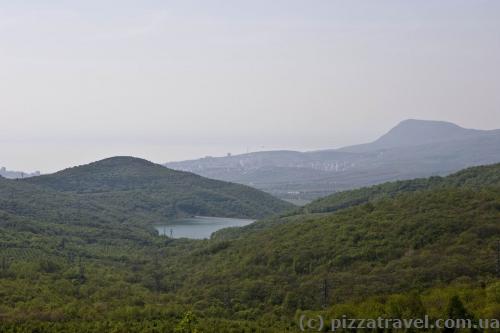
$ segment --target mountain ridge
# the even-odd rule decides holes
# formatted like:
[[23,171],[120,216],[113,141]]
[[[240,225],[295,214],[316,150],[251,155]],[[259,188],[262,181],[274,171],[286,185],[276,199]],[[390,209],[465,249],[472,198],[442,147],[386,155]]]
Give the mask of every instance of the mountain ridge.
[[392,128],[386,133],[373,142],[364,144],[349,146],[338,149],[339,151],[354,152],[362,152],[400,147],[416,146],[438,142],[444,142],[463,139],[485,135],[496,134],[500,134],[500,130],[481,130],[464,128],[453,123],[445,121],[427,120],[411,119],[407,119],[402,121]]
[[378,139],[370,143],[340,148],[305,152],[290,151],[274,153],[270,151],[224,157],[214,157],[163,164],[170,168],[192,172],[210,178],[230,181],[252,186],[268,192],[283,199],[300,199],[312,200],[335,192],[353,189],[391,181],[438,175],[443,176],[467,167],[500,162],[500,130],[483,130],[467,129],[448,122],[409,119],[401,122]]

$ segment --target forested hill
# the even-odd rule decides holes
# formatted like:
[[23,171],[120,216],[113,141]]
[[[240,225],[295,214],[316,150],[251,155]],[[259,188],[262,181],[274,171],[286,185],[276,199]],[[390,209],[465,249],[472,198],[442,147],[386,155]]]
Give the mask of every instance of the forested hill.
[[189,215],[200,215],[230,217],[240,217],[259,218],[283,212],[293,207],[289,204],[261,191],[242,185],[208,179],[191,173],[171,170],[164,167],[139,158],[127,157],[113,157],[86,165],[70,168],[53,174],[21,180],[22,182],[32,184],[61,193],[70,193],[78,196],[83,200],[93,200],[105,205],[119,208],[125,213],[151,215],[161,218]]
[[[196,286],[205,290],[224,290],[224,285],[229,284],[240,303],[246,300],[256,306],[261,302],[282,304],[290,309],[320,309],[323,301],[322,284],[325,278],[331,287],[328,304],[373,296],[412,290],[421,290],[460,279],[467,281],[494,279],[496,270],[496,246],[500,236],[500,188],[479,191],[463,188],[449,188],[407,193],[366,205],[356,206],[333,213],[302,215],[281,218],[282,222],[263,229],[249,229],[237,238],[227,240],[221,239],[221,244],[184,260],[191,268],[186,265],[179,271],[186,271],[187,285]],[[203,269],[191,260],[203,262]],[[216,271],[209,267],[218,266]]]
[[[356,318],[419,318],[426,314],[433,318],[448,318],[450,301],[458,296],[472,318],[498,318],[500,314],[500,283],[496,274],[497,243],[500,239],[500,185],[498,181],[498,165],[467,170],[441,181],[450,185],[422,187],[419,191],[403,191],[327,213],[301,213],[277,218],[265,228],[246,228],[236,237],[215,237],[209,240],[171,239],[155,235],[144,224],[128,223],[129,215],[124,212],[134,200],[119,196],[116,202],[103,195],[117,196],[121,192],[133,197],[145,190],[114,184],[107,171],[108,190],[82,193],[85,187],[54,190],[55,186],[29,184],[25,181],[0,179],[0,332],[177,332],[187,320],[203,332],[298,332],[295,316],[305,310],[331,312],[339,319],[343,314]],[[122,190],[109,190],[118,185]],[[124,200],[122,209],[117,203]]]
[[495,164],[491,165],[475,167],[466,169],[445,177],[433,177],[391,182],[349,191],[340,192],[317,200],[297,210],[299,213],[319,213],[330,212],[376,200],[394,196],[404,192],[412,192],[421,190],[451,187],[455,188],[460,187],[474,189],[478,189],[492,187],[500,187],[500,164]]
[[[256,223],[268,226],[263,228],[245,227],[233,237],[225,237],[224,230],[204,248],[175,263],[185,275],[185,291],[194,303],[199,295],[188,288],[195,286],[203,290],[206,298],[215,297],[220,305],[229,297],[236,308],[249,303],[254,310],[264,304],[268,306],[263,312],[292,313],[298,309],[322,309],[326,303],[339,317],[344,314],[356,317],[386,316],[398,306],[410,317],[422,313],[446,316],[446,305],[452,295],[464,295],[468,301],[467,308],[479,318],[498,317],[500,310],[497,301],[500,297],[500,284],[496,276],[497,264],[497,243],[500,239],[500,196],[499,165],[469,169],[442,180],[442,186],[423,187],[418,191],[401,191],[368,203],[351,203],[351,207],[326,213],[298,214]],[[410,308],[407,302],[412,299],[420,303],[417,308]],[[359,305],[346,306],[351,301]]]

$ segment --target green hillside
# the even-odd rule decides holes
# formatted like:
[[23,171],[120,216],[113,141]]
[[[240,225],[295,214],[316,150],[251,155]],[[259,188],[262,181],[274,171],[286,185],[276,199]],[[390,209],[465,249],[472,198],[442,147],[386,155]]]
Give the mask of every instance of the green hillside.
[[[290,214],[256,223],[267,227],[249,227],[226,238],[224,232],[210,240],[178,240],[156,236],[147,225],[125,218],[120,209],[100,199],[97,193],[81,193],[85,187],[69,186],[63,191],[55,190],[57,181],[53,179],[42,186],[20,181],[0,180],[0,332],[194,332],[194,327],[203,332],[298,332],[296,317],[303,310],[340,317],[342,313],[363,318],[380,315],[401,318],[427,314],[432,318],[444,318],[462,303],[467,314],[474,318],[500,318],[500,282],[497,275],[497,243],[500,239],[500,190],[498,165],[471,169],[438,181],[447,185],[422,186],[416,191],[397,191],[374,200],[331,212]],[[186,321],[192,323],[191,330],[185,330]],[[114,182],[108,179],[108,190]]]
[[114,157],[89,164],[64,170],[53,174],[30,178],[22,181],[56,191],[78,195],[80,200],[97,202],[122,210],[124,215],[135,216],[146,219],[151,218],[158,222],[168,218],[189,215],[199,215],[229,217],[260,218],[282,212],[289,209],[293,206],[270,195],[246,186],[208,179],[190,173],[171,170],[159,165],[141,159],[130,157]]
[[[496,241],[500,235],[500,189],[475,191],[466,189],[446,189],[399,195],[396,199],[389,199],[340,211],[335,214],[287,217],[283,223],[262,230],[248,231],[235,240],[222,242],[226,246],[212,254],[202,256],[202,261],[209,267],[219,267],[216,271],[206,270],[202,273],[193,272],[187,275],[192,279],[192,285],[212,285],[218,280],[220,289],[229,281],[240,296],[247,283],[258,287],[262,301],[282,303],[292,293],[296,295],[299,308],[319,308],[321,304],[321,279],[332,279],[332,296],[338,301],[412,289],[425,289],[439,282],[448,283],[460,278],[474,279],[479,276],[493,277],[496,269]],[[275,284],[280,285],[280,291],[275,289]]]
[[476,167],[463,170],[446,177],[436,177],[390,182],[379,185],[348,191],[341,192],[316,200],[302,208],[299,211],[303,213],[311,213],[330,212],[375,200],[394,196],[400,193],[439,188],[454,187],[465,187],[475,189],[486,187],[500,187],[500,164],[494,164],[492,165]]

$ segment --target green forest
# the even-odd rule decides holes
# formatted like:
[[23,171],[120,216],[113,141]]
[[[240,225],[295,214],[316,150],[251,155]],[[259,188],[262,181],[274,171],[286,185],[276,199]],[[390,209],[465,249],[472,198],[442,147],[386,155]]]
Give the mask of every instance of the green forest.
[[[298,208],[245,186],[206,179],[189,173],[173,171],[142,160],[124,157],[111,159],[49,175],[21,180],[0,179],[0,332],[300,332],[297,321],[301,313],[368,318],[409,318],[426,315],[432,318],[500,318],[500,286],[498,257],[500,237],[500,164],[471,168],[449,176],[389,183],[335,194]],[[260,218],[258,222],[245,227],[222,229],[207,240],[172,239],[156,234],[153,224],[174,217],[192,215]]]

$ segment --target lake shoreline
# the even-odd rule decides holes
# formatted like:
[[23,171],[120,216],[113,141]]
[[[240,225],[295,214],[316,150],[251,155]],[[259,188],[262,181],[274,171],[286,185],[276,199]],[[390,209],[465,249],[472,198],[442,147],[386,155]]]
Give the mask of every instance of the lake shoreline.
[[197,239],[209,239],[213,233],[224,228],[237,227],[242,227],[257,221],[252,219],[231,218],[225,217],[195,216],[193,217],[179,218],[163,224],[153,226],[158,232],[160,236],[167,236],[176,239],[180,238]]

